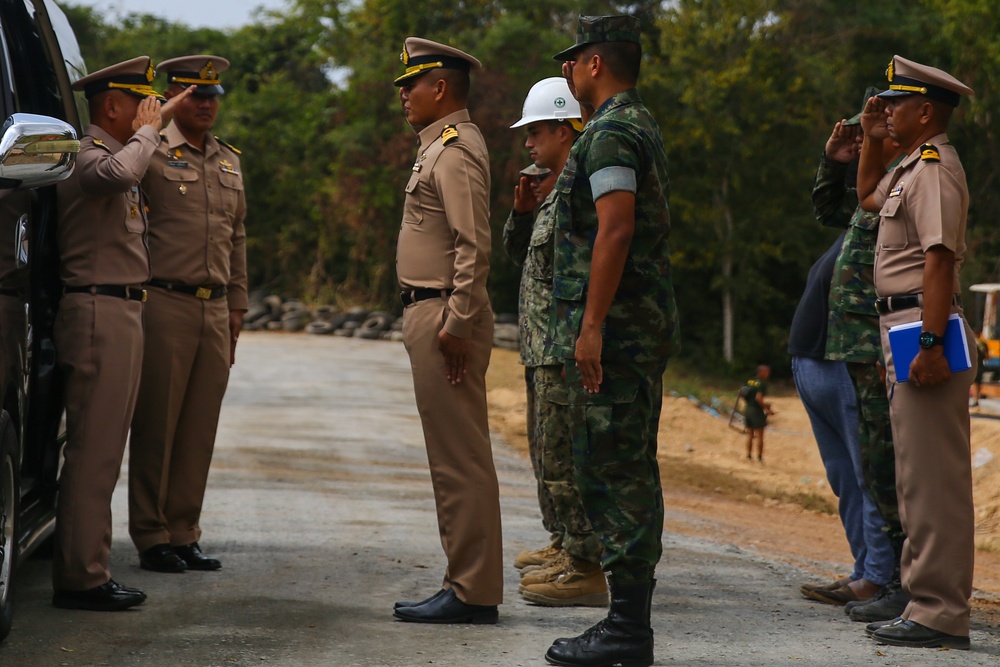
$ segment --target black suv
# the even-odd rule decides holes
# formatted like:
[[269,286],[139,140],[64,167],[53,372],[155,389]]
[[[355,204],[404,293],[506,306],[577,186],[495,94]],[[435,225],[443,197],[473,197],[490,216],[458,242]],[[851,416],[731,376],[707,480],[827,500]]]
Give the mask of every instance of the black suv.
[[79,148],[77,133],[83,111],[82,102],[70,89],[71,83],[86,73],[79,48],[65,15],[52,0],[0,0],[0,119],[6,119],[0,130],[0,641],[9,633],[12,619],[12,585],[15,565],[52,536],[54,526],[63,411],[62,393],[56,372],[52,330],[60,290],[55,232],[56,208],[54,183],[70,174]]

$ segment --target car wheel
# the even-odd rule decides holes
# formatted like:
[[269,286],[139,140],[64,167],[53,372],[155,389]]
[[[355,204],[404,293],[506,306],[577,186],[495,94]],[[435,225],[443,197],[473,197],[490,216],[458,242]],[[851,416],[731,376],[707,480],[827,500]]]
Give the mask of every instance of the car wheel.
[[17,439],[9,416],[6,411],[0,411],[0,641],[10,632],[13,612],[13,580],[16,557],[17,541],[16,527],[19,508],[19,473],[17,451]]

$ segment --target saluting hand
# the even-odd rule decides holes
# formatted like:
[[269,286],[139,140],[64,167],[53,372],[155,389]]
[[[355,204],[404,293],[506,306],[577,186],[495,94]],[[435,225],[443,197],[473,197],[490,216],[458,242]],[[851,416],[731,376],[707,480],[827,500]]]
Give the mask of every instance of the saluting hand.
[[447,380],[454,385],[460,384],[467,371],[466,363],[470,348],[470,340],[466,338],[459,338],[442,329],[439,333],[439,348],[444,356],[446,376]]
[[860,126],[851,126],[845,125],[845,119],[836,123],[831,135],[826,144],[825,151],[826,158],[835,162],[845,164],[849,163],[858,156],[860,149],[858,141],[860,137]]
[[160,112],[161,120],[164,125],[170,122],[173,116],[177,106],[195,92],[197,86],[191,85],[181,92],[168,99],[166,103],[162,105]]
[[533,211],[538,204],[534,190],[531,186],[531,181],[529,177],[525,176],[521,176],[519,180],[519,184],[515,186],[513,208],[516,214],[524,214]]
[[576,342],[574,356],[576,365],[581,375],[584,387],[590,394],[597,394],[603,379],[603,370],[601,364],[601,351],[603,343],[603,337],[599,328],[588,327],[584,325]]
[[886,103],[884,99],[873,96],[866,103],[860,119],[862,130],[868,139],[880,141],[889,136],[887,124]]
[[132,126],[133,131],[137,131],[142,127],[148,125],[158,132],[162,127],[162,123],[160,115],[161,104],[156,97],[150,96],[142,100],[139,104],[136,115],[133,121]]

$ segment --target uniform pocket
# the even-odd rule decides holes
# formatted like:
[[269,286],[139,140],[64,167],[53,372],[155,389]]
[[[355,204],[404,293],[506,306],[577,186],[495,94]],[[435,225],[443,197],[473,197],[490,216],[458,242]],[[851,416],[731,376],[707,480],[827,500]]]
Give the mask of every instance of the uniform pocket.
[[244,186],[240,175],[222,172],[219,176],[224,206],[226,211],[230,216],[235,215],[239,200],[240,195],[244,189]]
[[418,188],[420,179],[419,173],[413,172],[405,188],[406,197],[405,198],[402,222],[405,224],[411,224],[418,225],[422,223],[422,210],[420,204]]
[[146,224],[142,210],[143,204],[139,195],[138,188],[133,191],[128,193],[127,197],[128,203],[128,208],[125,213],[124,223],[127,231],[131,233],[142,234],[146,231]]
[[901,211],[902,198],[897,196],[888,198],[880,211],[881,221],[881,230],[880,247],[887,250],[901,250],[908,246],[907,227]]
[[192,210],[204,208],[199,182],[199,174],[193,169],[177,169],[173,170],[165,170],[163,175],[167,183],[167,191],[162,199],[163,208],[186,210]]

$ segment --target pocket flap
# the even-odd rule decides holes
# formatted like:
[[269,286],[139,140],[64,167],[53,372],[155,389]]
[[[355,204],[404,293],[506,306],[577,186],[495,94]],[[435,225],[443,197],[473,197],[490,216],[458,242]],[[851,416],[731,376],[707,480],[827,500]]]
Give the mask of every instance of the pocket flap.
[[902,200],[898,197],[892,197],[887,199],[880,212],[881,217],[891,217],[895,216]]
[[569,301],[582,301],[586,290],[587,282],[585,279],[559,275],[554,276],[553,291],[554,298]]
[[198,173],[193,169],[165,169],[163,173],[166,180],[176,182],[194,182],[198,180]]

